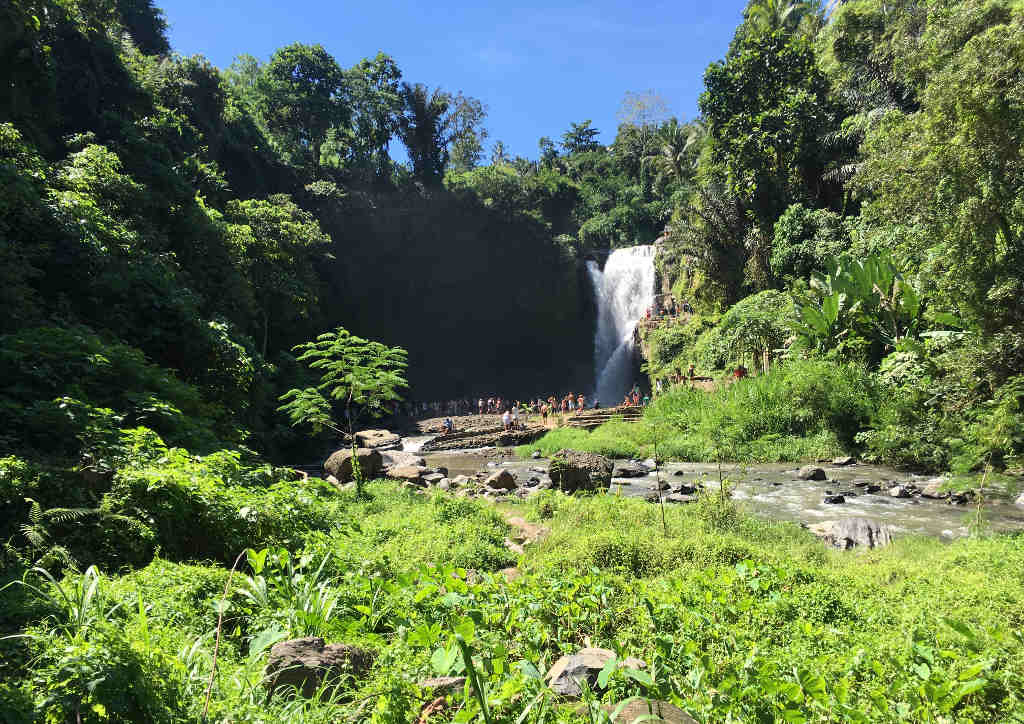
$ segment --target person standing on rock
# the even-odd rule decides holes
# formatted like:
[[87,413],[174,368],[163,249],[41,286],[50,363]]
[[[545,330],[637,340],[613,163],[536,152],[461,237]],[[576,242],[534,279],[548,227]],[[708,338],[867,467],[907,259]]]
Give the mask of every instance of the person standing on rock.
[[519,411],[518,404],[513,405],[511,412],[511,428],[517,430],[519,429]]
[[547,427],[548,416],[549,408],[547,403],[543,403],[540,408],[540,413],[542,418],[542,422],[545,427]]
[[585,408],[585,398],[582,393],[577,396],[577,414],[583,412]]
[[509,431],[511,424],[511,416],[510,411],[506,409],[502,416],[502,420],[505,432]]

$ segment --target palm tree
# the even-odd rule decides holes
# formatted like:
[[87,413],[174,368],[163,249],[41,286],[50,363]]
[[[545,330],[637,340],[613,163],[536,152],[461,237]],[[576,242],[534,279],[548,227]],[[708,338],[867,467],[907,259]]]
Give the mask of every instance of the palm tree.
[[806,18],[813,18],[820,15],[820,3],[812,1],[777,0],[754,0],[748,7],[746,11],[747,20],[753,28],[762,31],[772,32],[781,29],[793,31],[803,25]]
[[659,142],[654,153],[645,157],[643,161],[644,167],[654,169],[658,176],[676,182],[682,182],[687,178],[689,169],[695,164],[695,157],[703,143],[706,135],[705,127],[699,121],[691,124],[681,124],[673,118],[659,129],[658,136]]

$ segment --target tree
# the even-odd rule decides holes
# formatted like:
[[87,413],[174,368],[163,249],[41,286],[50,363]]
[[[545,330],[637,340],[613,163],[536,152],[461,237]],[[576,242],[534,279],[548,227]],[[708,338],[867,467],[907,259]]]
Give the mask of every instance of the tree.
[[400,84],[401,71],[390,56],[380,53],[373,59],[364,59],[345,73],[347,89],[353,115],[352,126],[336,129],[334,142],[340,165],[348,166],[355,174],[380,182],[390,178],[392,162],[388,153],[388,145],[399,129],[399,119],[403,106]]
[[504,144],[501,140],[497,140],[492,148],[491,161],[491,165],[505,165],[509,164],[509,156]]
[[552,168],[558,158],[558,152],[553,141],[548,137],[544,136],[539,139],[538,144],[540,155],[539,163],[546,168]]
[[481,125],[487,111],[481,102],[460,93],[454,96],[440,89],[431,92],[425,85],[404,83],[401,92],[405,108],[399,119],[399,134],[408,151],[415,178],[425,185],[439,185],[450,162],[454,171],[467,171],[475,166],[483,152],[483,142],[488,135]]
[[571,127],[562,137],[562,146],[567,154],[573,154],[598,150],[602,146],[595,140],[601,131],[591,125],[592,121],[588,119],[581,123],[571,123]]
[[833,128],[836,111],[830,98],[828,81],[818,68],[813,46],[808,39],[777,31],[749,33],[735,40],[724,61],[711,64],[705,74],[705,90],[700,97],[699,103],[711,142],[710,162],[722,170],[729,191],[744,202],[765,234],[770,235],[772,225],[785,208],[792,203],[806,200],[817,206],[829,201],[821,181],[826,162],[825,151],[819,142],[822,135]]
[[[356,432],[358,420],[378,418],[388,412],[387,404],[400,400],[399,390],[406,388],[407,352],[403,349],[358,337],[339,327],[333,331],[321,334],[313,341],[295,346],[294,351],[302,353],[296,358],[311,370],[321,373],[319,385],[303,389],[291,389],[279,398],[284,404],[277,409],[287,414],[293,426],[307,424],[316,432],[328,429],[342,435],[348,434],[352,448],[352,467],[358,495],[362,495],[362,477],[358,466]],[[337,407],[343,411],[343,421],[337,421],[334,411]]]
[[801,24],[817,16],[817,2],[795,2],[791,0],[753,0],[748,6],[745,12],[746,23],[757,32],[773,32],[779,30],[790,32],[797,29]]
[[919,43],[927,52],[913,64],[936,69],[927,75],[919,112],[890,111],[867,135],[863,168],[856,178],[857,188],[870,198],[863,212],[876,233],[898,232],[897,244],[901,254],[921,265],[922,277],[941,289],[951,308],[957,308],[972,325],[991,335],[1011,327],[1018,336],[1024,327],[1024,152],[1020,141],[1024,136],[1024,88],[1020,80],[1024,52],[1023,11],[1010,12],[1008,3],[938,3],[929,10],[927,29]]
[[261,319],[261,348],[263,356],[267,357],[272,321],[281,328],[308,314],[316,302],[319,283],[313,264],[314,260],[331,241],[311,214],[299,208],[288,196],[281,194],[266,199],[232,200],[227,206],[228,233],[242,261]]
[[321,163],[321,150],[330,129],[345,127],[349,122],[349,111],[346,99],[345,75],[333,57],[319,44],[311,46],[294,43],[276,51],[263,71],[260,80],[259,109],[268,129],[283,151],[293,162],[306,168],[315,176],[319,175]]

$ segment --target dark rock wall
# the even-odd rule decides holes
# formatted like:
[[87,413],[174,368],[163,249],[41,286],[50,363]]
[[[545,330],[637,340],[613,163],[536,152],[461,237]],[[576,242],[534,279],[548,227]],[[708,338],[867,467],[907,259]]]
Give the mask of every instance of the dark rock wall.
[[347,200],[319,212],[323,224],[334,240],[333,259],[321,269],[327,281],[324,328],[341,325],[359,334],[408,349],[412,396],[420,400],[484,394],[523,397],[571,390],[589,390],[593,381],[592,359],[595,310],[585,266],[572,251],[554,241],[545,226],[528,217],[504,215],[440,191],[430,197],[398,195]]

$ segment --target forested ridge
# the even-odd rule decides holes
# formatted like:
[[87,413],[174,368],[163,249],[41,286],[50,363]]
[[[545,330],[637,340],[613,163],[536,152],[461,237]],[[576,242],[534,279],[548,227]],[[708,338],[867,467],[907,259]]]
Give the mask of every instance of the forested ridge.
[[[676,119],[657,92],[625,93],[613,144],[603,146],[585,108],[567,130],[539,139],[535,158],[514,157],[487,132],[487,101],[404,75],[394,57],[334,58],[320,45],[290,43],[263,60],[245,54],[225,69],[172,51],[163,12],[150,0],[7,0],[0,5],[0,510],[0,637],[0,704],[0,719],[13,722],[602,721],[631,696],[670,702],[702,721],[1017,721],[1024,707],[1023,568],[1020,537],[987,535],[983,503],[1019,483],[1024,430],[1024,6],[1017,0],[751,0],[724,57],[706,68],[698,118]],[[593,432],[554,430],[534,448],[550,453],[569,445],[623,457],[802,462],[842,454],[923,471],[960,473],[979,494],[969,539],[943,546],[911,537],[865,555],[829,552],[797,526],[752,519],[723,493],[666,513],[642,502],[542,493],[511,509],[374,480],[347,491],[289,468],[335,445],[352,400],[373,413],[393,401],[499,394],[525,396],[591,385],[594,311],[583,261],[656,239],[659,292],[692,305],[692,313],[644,325],[645,375],[667,387],[639,424],[612,422]],[[356,646],[373,663],[308,698],[274,693],[264,667],[273,644],[307,635]],[[554,695],[541,674],[560,656],[592,644],[615,654],[572,705]],[[381,350],[397,361],[384,373],[354,353],[340,367],[349,402],[308,364],[317,343],[343,352]],[[743,363],[756,375],[710,394],[670,385],[691,364],[717,378]],[[522,555],[509,545],[511,511],[544,531]],[[452,685],[416,681],[451,675],[468,677]]]

